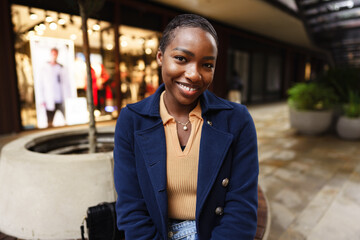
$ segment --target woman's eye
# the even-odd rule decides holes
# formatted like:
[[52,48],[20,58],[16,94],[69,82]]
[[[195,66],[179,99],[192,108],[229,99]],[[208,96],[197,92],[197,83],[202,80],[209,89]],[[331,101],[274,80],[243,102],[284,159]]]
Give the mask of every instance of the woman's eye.
[[174,58],[181,62],[185,62],[186,60],[186,58],[182,56],[175,56]]
[[209,69],[214,68],[214,65],[209,63],[204,64],[204,67],[209,68]]

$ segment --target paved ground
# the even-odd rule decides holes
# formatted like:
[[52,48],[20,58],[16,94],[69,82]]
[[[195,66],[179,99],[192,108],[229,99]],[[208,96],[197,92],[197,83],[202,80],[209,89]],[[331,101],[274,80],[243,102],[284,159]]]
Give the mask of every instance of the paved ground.
[[266,194],[270,204],[271,214],[271,224],[269,240],[299,240],[305,239],[312,240],[348,240],[360,239],[360,141],[345,141],[338,138],[334,133],[316,137],[297,135],[295,131],[290,128],[288,118],[288,107],[283,103],[250,107],[250,111],[253,116],[258,133],[259,147],[260,173],[259,183]]
[[[355,240],[360,238],[360,141],[353,142],[341,140],[334,133],[316,137],[297,135],[295,131],[290,128],[288,118],[288,107],[283,103],[249,107],[250,111],[253,116],[258,133],[259,145],[260,171],[259,183],[266,194],[270,205],[271,215],[271,228],[268,240],[300,240],[304,239],[313,240]],[[17,137],[19,135],[0,136],[0,147],[8,141]],[[29,134],[25,132],[20,135]]]

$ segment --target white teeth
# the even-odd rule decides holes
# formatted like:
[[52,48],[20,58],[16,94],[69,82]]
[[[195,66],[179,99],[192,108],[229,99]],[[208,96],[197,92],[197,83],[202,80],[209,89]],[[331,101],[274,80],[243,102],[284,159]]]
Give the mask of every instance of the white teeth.
[[195,91],[196,89],[195,88],[191,88],[184,85],[180,83],[179,82],[179,86],[184,89],[188,91]]

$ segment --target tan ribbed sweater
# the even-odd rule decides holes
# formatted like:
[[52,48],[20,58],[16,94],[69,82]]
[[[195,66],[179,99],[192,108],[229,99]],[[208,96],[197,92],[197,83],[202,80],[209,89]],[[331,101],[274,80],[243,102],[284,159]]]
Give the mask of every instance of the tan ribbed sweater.
[[169,218],[185,220],[195,220],[196,198],[198,167],[201,132],[203,121],[201,114],[201,108],[199,103],[192,111],[189,115],[189,119],[191,123],[191,133],[185,148],[182,152],[178,136],[175,118],[169,114],[165,106],[163,98],[165,91],[161,94],[160,105],[160,115],[164,124],[167,152],[167,183],[168,205],[168,212]]

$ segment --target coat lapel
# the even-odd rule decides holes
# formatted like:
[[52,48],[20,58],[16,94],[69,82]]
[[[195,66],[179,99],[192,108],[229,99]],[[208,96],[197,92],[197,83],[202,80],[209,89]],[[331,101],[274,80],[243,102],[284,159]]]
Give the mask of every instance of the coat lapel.
[[[163,221],[166,221],[167,216],[167,199],[166,184],[167,180],[166,175],[166,148],[165,135],[163,125],[161,119],[157,124],[152,127],[148,129],[136,132],[136,141],[142,154],[148,172],[155,197],[156,197],[158,206],[163,217]],[[166,225],[166,222],[162,223]]]
[[220,131],[204,123],[202,131],[202,134],[200,146],[200,154],[199,159],[197,193],[196,214],[196,218],[198,218],[204,204],[205,200],[211,189],[217,176],[221,166],[225,158],[232,141],[233,135],[226,132]]

